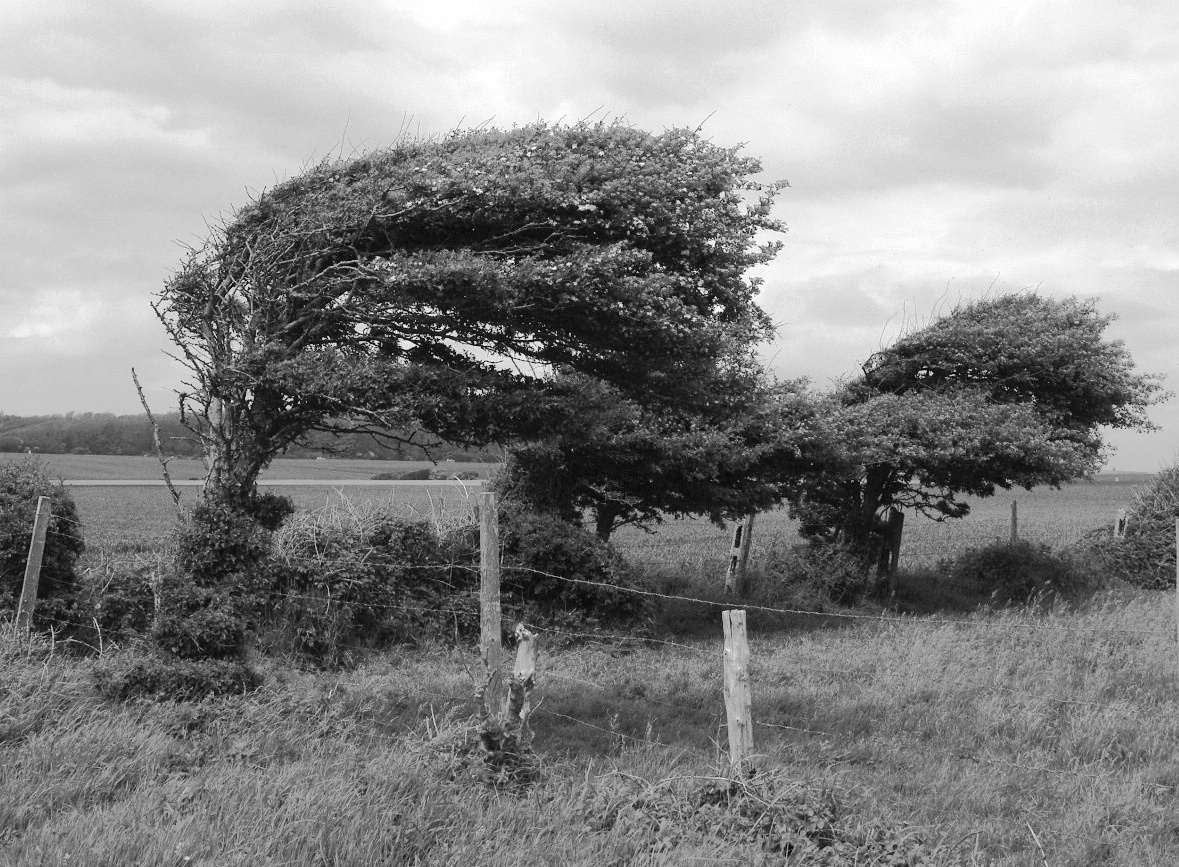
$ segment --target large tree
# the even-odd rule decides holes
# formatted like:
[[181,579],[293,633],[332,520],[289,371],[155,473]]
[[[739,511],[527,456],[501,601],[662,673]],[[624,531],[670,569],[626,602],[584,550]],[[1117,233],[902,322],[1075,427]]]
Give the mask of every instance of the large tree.
[[556,369],[567,370],[606,384],[642,408],[673,407],[685,412],[702,399],[698,384],[724,372],[725,360],[770,334],[771,323],[755,302],[758,281],[746,273],[778,249],[759,236],[781,228],[769,213],[778,185],[753,182],[759,163],[682,128],[654,135],[617,122],[570,126],[531,125],[510,130],[480,129],[435,140],[406,142],[343,162],[324,163],[262,194],[219,227],[166,284],[155,307],[190,374],[180,405],[184,419],[204,442],[210,468],[205,492],[239,504],[251,500],[257,475],[277,453],[312,430],[365,427],[378,432],[417,426],[441,436],[468,442],[535,438],[550,415],[543,403]]
[[964,496],[991,496],[1000,488],[1054,485],[1092,475],[1106,459],[1102,428],[1153,428],[1145,409],[1164,396],[1157,377],[1138,373],[1122,342],[1103,338],[1113,316],[1099,313],[1094,301],[1049,298],[1030,291],[957,306],[951,313],[905,336],[864,363],[862,375],[825,398],[827,406],[818,416],[836,450],[807,477],[793,508],[807,534],[837,539],[856,549],[873,562],[888,563],[881,551],[887,540],[885,518],[891,509],[910,509],[939,520],[961,517],[970,511]]

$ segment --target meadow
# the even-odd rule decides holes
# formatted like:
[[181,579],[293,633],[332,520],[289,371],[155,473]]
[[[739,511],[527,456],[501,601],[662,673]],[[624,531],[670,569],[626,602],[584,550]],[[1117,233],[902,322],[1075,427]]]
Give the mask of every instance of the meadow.
[[[1175,596],[1112,587],[1079,606],[898,616],[877,603],[815,615],[761,611],[785,605],[764,586],[750,602],[751,679],[759,774],[732,784],[726,764],[719,609],[733,605],[718,588],[730,532],[701,521],[672,521],[649,533],[631,528],[619,532],[618,547],[665,578],[661,591],[698,600],[674,603],[642,634],[582,638],[546,628],[533,721],[540,778],[523,790],[491,790],[464,775],[478,659],[473,648],[452,648],[426,634],[403,651],[369,656],[347,670],[315,671],[260,657],[267,682],[254,695],[195,703],[110,703],[93,689],[93,673],[118,662],[119,650],[80,660],[43,641],[0,640],[0,864],[147,865],[610,864],[906,865],[1173,865],[1179,862],[1179,678],[1176,665]],[[969,519],[941,525],[909,519],[902,562],[929,565],[967,547],[1008,537],[1011,499],[1018,498],[1021,536],[1059,546],[1111,521],[1139,480],[1104,480],[1054,491],[1019,492],[977,503]],[[113,544],[150,525],[140,551],[162,543],[175,514],[163,488],[76,488],[85,531]],[[429,516],[471,506],[458,490],[398,488],[283,489],[346,509],[378,496]],[[758,517],[754,565],[797,538],[784,513]]]
[[[995,497],[971,501],[971,514],[965,519],[940,523],[915,515],[907,516],[901,566],[932,566],[965,548],[1010,538],[1011,500],[1017,500],[1019,537],[1063,548],[1093,529],[1111,526],[1118,510],[1129,504],[1135,488],[1150,477],[1146,474],[1100,475],[1095,482],[1080,482],[1053,489],[1000,491]],[[177,522],[177,512],[166,489],[159,486],[160,468],[156,458],[133,456],[48,455],[43,457],[54,476],[70,480],[143,480],[151,486],[71,486],[88,545],[97,550],[153,549],[164,543]],[[263,474],[262,483],[296,480],[322,483],[270,488],[293,499],[299,509],[344,508],[372,503],[392,503],[409,513],[425,516],[474,514],[474,496],[481,488],[477,485],[358,485],[380,474],[433,467],[429,462],[279,459]],[[615,533],[614,544],[633,560],[701,577],[723,570],[729,551],[732,530],[700,519],[670,520],[649,530],[623,526]],[[753,535],[752,564],[797,541],[797,528],[783,509],[759,516]],[[178,459],[169,466],[174,479],[193,480],[203,476],[200,461]],[[456,472],[476,473],[486,479],[495,465],[451,462],[437,466]],[[197,487],[181,487],[182,508],[198,497]]]

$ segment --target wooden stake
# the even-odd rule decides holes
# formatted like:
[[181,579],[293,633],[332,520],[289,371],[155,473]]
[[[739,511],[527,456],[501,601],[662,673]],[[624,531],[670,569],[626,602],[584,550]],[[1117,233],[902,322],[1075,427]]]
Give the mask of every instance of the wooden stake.
[[1011,508],[1011,519],[1010,544],[1014,545],[1018,543],[1019,536],[1018,531],[1018,514],[1017,501],[1012,499]]
[[481,614],[481,630],[480,651],[487,677],[482,696],[485,713],[492,716],[502,713],[506,697],[501,665],[502,655],[500,582],[501,573],[497,501],[497,495],[493,492],[479,493],[480,538]]
[[725,641],[724,650],[724,688],[731,766],[742,774],[754,750],[751,691],[748,669],[750,655],[746,635],[746,612],[742,610],[730,610],[721,612]]
[[27,634],[30,628],[32,616],[35,608],[39,584],[39,579],[51,507],[50,497],[40,496],[38,502],[24,577],[24,581],[16,621],[16,629]]

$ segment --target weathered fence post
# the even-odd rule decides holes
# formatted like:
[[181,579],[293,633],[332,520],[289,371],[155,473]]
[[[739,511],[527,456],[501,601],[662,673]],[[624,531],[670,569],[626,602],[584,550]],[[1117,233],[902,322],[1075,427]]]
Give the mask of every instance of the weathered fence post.
[[750,656],[746,632],[746,612],[742,610],[726,610],[722,614],[725,643],[724,648],[724,697],[725,701],[731,764],[739,774],[743,773],[754,749],[751,693],[748,669]]
[[530,744],[531,734],[527,724],[530,711],[530,694],[535,684],[537,655],[537,635],[531,632],[521,623],[516,626],[517,653],[513,674],[508,685],[508,701],[504,724],[504,736],[505,742],[525,751]]
[[1018,526],[1018,513],[1017,500],[1013,499],[1011,505],[1010,542],[1013,546],[1017,544],[1019,539]]
[[22,631],[27,634],[30,628],[32,616],[35,608],[47,530],[50,517],[51,501],[49,497],[39,496],[26,566],[23,585],[15,625],[18,632]]
[[752,532],[755,515],[750,513],[735,527],[732,547],[725,579],[725,592],[740,595],[744,595],[746,588],[746,576],[752,541]]
[[493,492],[479,493],[480,543],[480,568],[481,586],[480,599],[481,613],[480,618],[481,628],[480,651],[485,670],[486,680],[482,693],[484,709],[490,715],[500,714],[504,708],[505,690],[501,666],[502,652],[500,595],[500,561],[497,495]]

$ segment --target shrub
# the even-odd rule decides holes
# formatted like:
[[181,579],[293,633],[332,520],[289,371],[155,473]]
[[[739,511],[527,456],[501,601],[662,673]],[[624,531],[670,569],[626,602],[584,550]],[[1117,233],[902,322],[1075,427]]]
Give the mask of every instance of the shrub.
[[949,578],[966,586],[989,590],[992,600],[999,604],[1021,604],[1040,599],[1073,599],[1093,590],[1097,583],[1095,574],[1091,568],[1070,556],[1055,553],[1046,545],[1022,541],[1013,544],[999,543],[966,551],[951,563]]
[[154,655],[133,660],[129,664],[120,659],[116,664],[97,665],[94,675],[97,688],[107,697],[122,701],[140,697],[153,698],[159,700],[198,701],[210,696],[236,695],[252,692],[262,684],[262,677],[242,662],[234,660],[168,660]]
[[562,618],[573,623],[583,621],[588,625],[632,622],[649,616],[654,609],[652,598],[626,591],[620,588],[651,589],[613,548],[599,540],[592,532],[549,515],[529,511],[516,506],[507,506],[501,512],[501,539],[503,554],[502,594],[505,604],[517,603],[524,615],[533,613],[542,618]]
[[44,550],[37,596],[39,601],[34,623],[50,624],[69,617],[69,608],[78,587],[76,564],[85,547],[74,501],[65,486],[51,480],[42,459],[30,457],[0,465],[0,608],[14,609],[19,602],[38,500],[42,496],[50,497],[51,513]]
[[1164,590],[1175,584],[1176,560],[1175,521],[1179,514],[1179,464],[1159,472],[1148,486],[1136,490],[1127,514],[1127,524],[1124,538],[1115,538],[1109,529],[1096,530],[1086,536],[1074,549],[1077,556],[1088,560],[1106,576],[1122,580],[1143,588]]
[[161,670],[177,660],[202,661],[240,661],[244,656],[249,636],[264,612],[280,576],[270,552],[273,532],[294,510],[287,498],[267,494],[254,496],[244,508],[208,498],[197,504],[177,535],[176,569],[162,578],[159,587],[160,603],[152,633],[157,649],[174,660],[159,660]]
[[196,505],[178,533],[176,566],[198,586],[209,587],[234,586],[238,592],[252,595],[266,591],[266,565],[270,555],[272,530],[267,528],[283,510],[270,500],[260,509],[261,518],[225,503],[206,499]]
[[120,563],[104,568],[91,568],[83,577],[77,598],[78,630],[76,637],[95,647],[124,642],[150,633],[155,615],[155,596],[151,568],[145,565],[133,565]]
[[478,614],[473,590],[477,586],[476,547],[468,528],[444,529],[398,512],[392,506],[328,509],[300,515],[276,536],[275,552],[285,577],[272,606],[268,639],[271,646],[333,664],[340,659],[345,644],[376,646],[417,640],[420,634],[457,631],[466,636],[478,633]]
[[481,478],[477,472],[463,471],[457,471],[443,467],[435,467],[429,471],[429,478],[433,480],[473,480]]
[[241,658],[244,654],[249,632],[249,622],[242,612],[240,602],[219,589],[194,584],[185,576],[172,574],[164,577],[160,585],[161,606],[154,623],[152,635],[159,650],[185,660]]
[[822,598],[841,605],[851,605],[868,589],[871,570],[864,560],[842,545],[820,539],[815,539],[770,553],[765,566],[766,575],[788,589],[818,594]]

